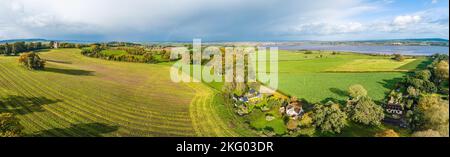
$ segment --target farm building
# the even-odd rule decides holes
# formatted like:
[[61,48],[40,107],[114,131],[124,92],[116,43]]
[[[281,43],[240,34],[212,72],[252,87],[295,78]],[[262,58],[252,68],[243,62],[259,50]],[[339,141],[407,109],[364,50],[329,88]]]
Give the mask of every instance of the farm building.
[[261,100],[263,96],[262,95],[262,94],[253,89],[250,89],[248,93],[244,94],[244,96],[240,96],[236,95],[233,96],[233,100],[242,102],[243,103],[256,103],[260,100]]
[[59,43],[58,42],[54,42],[52,46],[53,46],[54,49],[58,49],[59,45]]
[[389,115],[386,116],[383,120],[384,123],[396,126],[402,127],[404,128],[408,126],[408,125],[404,118],[404,112],[403,105],[397,102],[391,97],[391,100],[384,106],[385,110]]
[[287,106],[283,107],[280,108],[280,112],[283,114],[285,114],[290,117],[294,119],[296,119],[301,118],[304,112],[303,108],[301,107],[303,106],[301,102],[299,101],[292,101],[294,102],[290,102]]
[[391,114],[402,115],[403,113],[403,109],[401,105],[399,104],[387,104],[385,108],[386,112],[390,113]]

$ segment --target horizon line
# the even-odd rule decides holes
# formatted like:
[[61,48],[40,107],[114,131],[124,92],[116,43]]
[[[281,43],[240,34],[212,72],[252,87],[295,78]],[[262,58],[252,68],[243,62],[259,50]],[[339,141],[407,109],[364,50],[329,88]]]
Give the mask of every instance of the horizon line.
[[[201,41],[205,43],[230,42],[255,42],[259,43],[270,42],[367,42],[386,41],[407,40],[444,40],[448,42],[449,42],[449,39],[436,37],[435,38],[431,37],[429,38],[396,38],[388,39],[390,38],[382,39],[372,39],[350,40],[203,40]],[[4,42],[20,40],[34,40],[53,41],[80,42],[93,43],[98,42],[102,43],[113,42],[120,42],[141,43],[147,43],[151,42],[164,43],[181,43],[192,42],[192,40],[150,40],[146,41],[142,40],[138,41],[128,40],[121,40],[123,41],[117,40],[84,40],[62,39],[57,39],[37,38],[17,38],[13,39],[4,39],[0,40],[0,42],[4,43]],[[195,39],[202,39],[200,38],[192,38]]]

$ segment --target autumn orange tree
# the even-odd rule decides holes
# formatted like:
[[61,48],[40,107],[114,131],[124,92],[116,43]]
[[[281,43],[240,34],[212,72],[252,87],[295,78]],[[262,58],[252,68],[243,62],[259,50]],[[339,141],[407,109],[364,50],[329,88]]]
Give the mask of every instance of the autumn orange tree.
[[20,55],[19,59],[19,63],[21,63],[28,68],[34,70],[40,70],[44,69],[45,63],[45,61],[39,57],[36,53],[32,52],[28,53],[24,53]]
[[385,130],[376,134],[375,136],[378,137],[400,137],[398,133],[391,129],[387,129],[389,130]]

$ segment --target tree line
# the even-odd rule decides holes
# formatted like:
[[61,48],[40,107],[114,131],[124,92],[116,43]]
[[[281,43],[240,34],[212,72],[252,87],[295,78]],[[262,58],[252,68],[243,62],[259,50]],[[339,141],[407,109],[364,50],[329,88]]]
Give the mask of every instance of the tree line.
[[0,55],[7,55],[5,56],[13,55],[17,55],[24,52],[35,51],[37,50],[51,48],[51,44],[45,44],[41,42],[28,42],[30,43],[22,42],[16,42],[11,44],[7,43],[0,45]]
[[[100,45],[98,44],[93,44],[88,48],[83,48],[81,52],[81,54],[89,57],[101,58],[102,59],[116,61],[132,62],[143,63],[156,63],[164,61],[169,61],[170,59],[170,52],[164,50],[160,51],[148,51],[143,48],[139,47],[124,47],[126,48],[120,47],[116,49],[118,50],[122,50],[126,52],[128,54],[119,54],[121,55],[103,53],[101,52],[110,48],[105,44]],[[161,59],[159,59],[155,56],[160,56]]]
[[[332,134],[341,133],[343,129],[353,123],[369,127],[380,128],[388,114],[385,109],[388,104],[393,104],[400,105],[403,112],[401,119],[406,122],[406,129],[410,132],[412,136],[449,136],[449,101],[448,103],[449,86],[449,60],[448,55],[441,55],[437,54],[429,57],[432,63],[426,67],[410,73],[395,84],[393,89],[382,102],[376,103],[368,96],[367,91],[362,85],[356,84],[349,87],[346,93],[349,97],[345,103],[340,102],[329,101],[323,104],[321,103],[311,104],[312,108],[307,111],[300,120],[289,119],[285,121],[287,127],[290,131],[287,136],[313,136],[317,135],[316,130],[326,134]],[[227,103],[233,102],[231,98],[233,94],[240,95],[247,92],[248,88],[246,83],[225,83],[222,90]],[[399,137],[400,135],[390,128],[374,135],[376,136],[389,137]],[[279,102],[290,102],[288,99]],[[309,104],[304,99],[302,103]],[[400,58],[396,54],[396,58]]]
[[[449,103],[448,99],[449,89],[449,60],[448,55],[443,55],[437,54],[429,57],[434,61],[424,69],[420,69],[410,73],[398,83],[395,86],[381,105],[378,105],[367,96],[367,92],[362,85],[353,85],[349,87],[348,92],[349,98],[344,108],[339,104],[333,102],[329,102],[324,105],[315,105],[312,111],[312,125],[323,132],[334,133],[340,133],[342,129],[347,125],[349,121],[368,126],[380,126],[385,116],[384,109],[380,106],[385,106],[389,104],[395,104],[400,105],[404,113],[403,117],[406,121],[407,127],[410,131],[412,136],[419,137],[436,137],[449,137]],[[376,134],[375,136],[382,136],[397,137],[400,135],[391,129]]]
[[435,54],[429,58],[432,59],[432,63],[425,68],[414,71],[396,85],[395,89],[392,90],[388,97],[388,101],[392,103],[400,104],[402,108],[406,113],[405,118],[410,130],[414,132],[412,136],[449,136],[449,105],[448,98],[449,90],[448,86],[449,82],[449,60],[448,55]]

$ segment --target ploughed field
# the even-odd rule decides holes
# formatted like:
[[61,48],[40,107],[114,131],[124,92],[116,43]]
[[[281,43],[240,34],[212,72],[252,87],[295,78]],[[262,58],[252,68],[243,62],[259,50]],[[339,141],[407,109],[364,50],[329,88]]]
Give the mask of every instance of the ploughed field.
[[242,128],[239,122],[230,109],[222,104],[217,91],[201,83],[174,83],[170,80],[169,65],[129,63],[109,61],[82,56],[79,49],[58,49],[40,53],[41,58],[47,59],[45,71],[29,71],[18,63],[18,57],[10,57],[0,56],[0,112],[14,112],[24,127],[26,136],[253,136],[251,132]]

